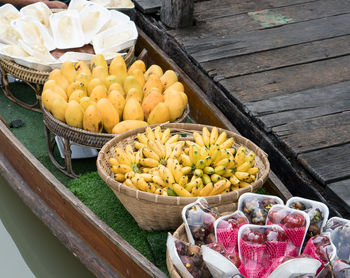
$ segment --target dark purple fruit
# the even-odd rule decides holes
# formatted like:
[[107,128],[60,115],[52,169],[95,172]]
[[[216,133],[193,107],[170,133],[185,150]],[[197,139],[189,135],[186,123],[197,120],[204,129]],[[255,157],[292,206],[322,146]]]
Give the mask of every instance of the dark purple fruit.
[[187,255],[190,256],[200,256],[201,252],[201,248],[199,246],[195,245],[190,245],[192,246],[188,246],[187,251]]
[[260,225],[264,225],[266,221],[267,211],[265,209],[257,208],[259,209],[255,209],[250,215],[252,225],[253,224]]
[[212,243],[208,245],[208,247],[219,253],[223,255],[226,253],[226,249],[225,248],[221,243],[215,242],[216,243]]
[[211,233],[210,233],[206,236],[205,243],[207,244],[212,243],[216,241],[215,234]]
[[275,199],[269,198],[265,198],[267,199],[263,199],[261,202],[261,207],[268,211],[269,211],[269,210],[272,206],[277,204],[277,201]]
[[310,237],[320,234],[320,229],[317,225],[313,224],[310,224],[309,228],[307,233],[309,237]]
[[187,253],[187,247],[185,243],[179,240],[176,240],[175,243],[176,249],[178,254],[181,255],[186,255]]
[[299,210],[304,210],[302,211],[306,210],[306,206],[301,202],[299,201],[297,201],[295,202],[290,205],[291,208]]
[[183,264],[189,272],[193,272],[192,271],[194,267],[194,264],[192,259],[190,258],[192,257],[186,256],[180,256],[180,258]]

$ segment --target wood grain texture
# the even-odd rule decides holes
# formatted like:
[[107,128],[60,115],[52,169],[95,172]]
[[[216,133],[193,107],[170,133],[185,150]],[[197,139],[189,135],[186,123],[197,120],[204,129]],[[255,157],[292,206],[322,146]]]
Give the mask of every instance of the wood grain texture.
[[160,13],[160,19],[167,27],[172,28],[178,28],[191,26],[193,23],[193,13],[194,5],[193,0],[162,0],[162,3]]
[[350,178],[350,144],[344,144],[346,145],[337,146],[308,153],[302,154],[298,158],[303,165],[313,174],[320,183],[324,185],[341,180],[345,180]]
[[326,191],[327,191],[331,194],[339,197],[340,201],[340,202],[346,210],[350,213],[350,179],[346,179],[338,182],[331,183],[326,186]]
[[142,13],[147,14],[151,14],[156,12],[160,9],[161,5],[161,0],[134,0],[135,5],[137,9],[139,9]]
[[246,106],[252,116],[257,118],[266,132],[270,132],[271,128],[294,122],[294,121],[319,117],[333,114],[345,111],[350,108],[350,82],[342,82],[325,87],[307,90],[301,92],[297,92],[292,94],[274,97],[255,102],[250,102],[246,103]]

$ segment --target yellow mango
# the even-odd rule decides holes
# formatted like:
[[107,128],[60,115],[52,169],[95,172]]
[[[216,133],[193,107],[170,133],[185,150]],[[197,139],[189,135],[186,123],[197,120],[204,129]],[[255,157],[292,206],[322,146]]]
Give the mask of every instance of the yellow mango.
[[84,111],[86,111],[86,110],[88,106],[96,104],[92,99],[91,101],[91,98],[87,96],[85,96],[81,98],[79,104],[80,102],[80,104]]
[[83,72],[82,72],[78,74],[76,78],[76,81],[80,82],[83,86],[86,91],[88,85],[91,80],[91,75],[89,75]]
[[112,133],[115,134],[119,134],[127,131],[133,129],[139,128],[145,126],[149,125],[148,124],[147,122],[138,120],[125,120],[121,122],[120,122],[112,129]]
[[123,96],[119,91],[115,90],[113,90],[108,94],[108,98],[117,111],[118,111],[120,121],[122,118],[123,112],[126,102],[125,98]]
[[121,85],[118,82],[118,80],[116,76],[114,75],[108,75],[105,81],[105,83],[108,90],[109,88],[112,84],[117,84]]
[[137,60],[129,67],[128,72],[128,74],[131,75],[134,70],[137,69],[139,69],[143,74],[146,70],[146,67],[144,62],[141,60]]
[[159,102],[154,108],[149,115],[147,121],[150,125],[155,124],[159,124],[167,122],[170,120],[170,112],[168,106],[163,102]]
[[176,72],[175,72],[172,70],[167,70],[160,78],[161,81],[163,86],[164,90],[166,89],[175,83],[178,82],[178,78]]
[[153,74],[151,75],[150,75],[143,88],[143,92],[144,96],[148,96],[147,95],[151,90],[156,89],[161,93],[163,92],[163,86],[160,79],[157,75]]
[[82,108],[78,102],[74,100],[72,100],[72,101],[68,103],[65,113],[65,120],[67,124],[74,127],[81,128],[83,127],[83,120],[84,112]]
[[44,85],[43,90],[44,91],[48,89],[50,89],[56,93],[62,96],[65,101],[67,101],[67,96],[66,92],[61,88],[63,87],[58,86],[56,81],[54,80],[47,80]]
[[56,93],[52,90],[51,89],[47,89],[42,92],[41,99],[44,106],[47,110],[51,112],[52,110],[52,106],[54,101],[58,98],[64,100],[62,96]]
[[165,104],[168,106],[170,114],[170,121],[173,122],[182,115],[185,109],[185,107],[182,95],[180,95],[180,93],[176,91],[173,91],[169,93],[168,93],[166,98],[165,96]]
[[86,90],[84,86],[84,83],[81,82],[77,80],[76,80],[68,86],[66,93],[68,98],[69,98],[72,93],[76,90],[81,90],[85,91]]
[[81,90],[76,90],[70,95],[69,100],[69,102],[73,100],[78,101],[76,102],[80,103],[80,99],[85,96],[87,96],[85,91]]
[[168,101],[169,98],[170,103],[173,98],[178,98],[176,97],[181,96],[182,101],[182,105],[185,106],[186,106],[188,102],[188,98],[186,94],[185,93],[181,91],[170,90],[165,94],[164,95],[164,100],[167,101]]
[[106,68],[108,71],[108,65],[103,55],[101,54],[97,54],[95,55],[94,55],[92,59],[90,65],[90,69],[92,73],[94,69],[94,68],[98,66],[102,66]]
[[142,107],[144,114],[146,120],[147,120],[150,113],[158,103],[163,102],[164,102],[164,98],[163,95],[156,90],[155,90],[153,91],[152,91],[144,98],[142,103]]
[[92,100],[97,103],[100,99],[108,97],[107,96],[107,92],[105,86],[101,85],[97,85],[92,91],[90,95],[91,100]]
[[153,74],[157,75],[159,78],[163,75],[163,71],[161,67],[155,64],[153,65],[151,65],[144,74],[145,78],[145,80],[148,80],[149,76]]
[[139,69],[134,69],[130,75],[134,76],[140,85],[142,89],[145,83],[144,75],[142,71]]
[[93,69],[92,74],[92,78],[98,78],[102,81],[103,81],[104,84],[106,84],[106,82],[108,75],[108,71],[105,67],[101,66],[97,66]]
[[113,75],[116,76],[117,80],[118,83],[122,85],[123,85],[124,81],[127,76],[127,68],[124,59],[120,56],[116,56],[111,62],[110,66],[109,67],[109,75]]
[[55,80],[48,80],[44,83],[43,90],[44,91],[47,89],[51,89],[55,87],[56,86],[58,86]]
[[97,108],[100,113],[102,117],[102,121],[104,129],[109,133],[111,133],[113,128],[119,121],[119,114],[110,101],[106,98],[101,98],[97,103]]
[[144,119],[144,114],[140,103],[134,98],[129,98],[126,102],[123,113],[123,120],[139,120],[143,121]]
[[105,87],[106,87],[104,83],[101,79],[97,78],[92,78],[87,87],[87,95],[90,96],[92,92],[92,91],[97,85],[101,85]]
[[91,79],[91,72],[87,64],[83,61],[80,61],[75,64],[75,69],[77,73],[78,76],[80,73],[84,73],[90,77]]
[[120,92],[124,98],[126,97],[126,93],[123,88],[119,83],[113,83],[108,89],[108,95],[111,91],[115,90]]
[[65,115],[66,109],[68,105],[68,103],[64,100],[60,98],[56,98],[53,103],[52,106],[52,111],[51,111],[54,117],[59,120],[65,122]]
[[84,113],[83,120],[83,128],[88,131],[97,133],[101,133],[103,128],[102,117],[100,113],[97,108],[97,107],[96,103],[95,105],[89,105],[86,109]]
[[71,61],[66,61],[62,64],[61,69],[61,71],[63,75],[67,80],[69,84],[75,81],[77,74],[74,65]]
[[166,89],[165,89],[163,93],[165,95],[168,91],[172,90],[185,92],[184,91],[184,87],[182,83],[180,82],[176,82],[170,86]]
[[57,85],[61,87],[65,92],[66,90],[69,85],[69,83],[62,73],[60,69],[55,69],[51,71],[48,78],[50,80],[55,80]]
[[127,100],[132,97],[136,99],[141,103],[142,101],[143,96],[142,91],[139,90],[135,88],[132,88],[128,91],[126,99]]
[[140,91],[140,95],[141,93],[143,98],[142,89],[142,88],[135,77],[131,75],[129,76],[127,76],[124,82],[123,88],[127,95],[131,88],[134,88]]

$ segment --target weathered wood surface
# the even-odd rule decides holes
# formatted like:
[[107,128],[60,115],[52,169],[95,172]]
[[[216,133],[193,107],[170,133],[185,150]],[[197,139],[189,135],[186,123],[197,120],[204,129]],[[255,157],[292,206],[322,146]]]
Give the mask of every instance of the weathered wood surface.
[[162,0],[162,3],[160,13],[160,19],[167,27],[172,28],[180,28],[185,27],[192,26],[193,22],[193,13],[194,5],[193,0]]
[[330,194],[335,196],[339,196],[340,201],[343,206],[350,210],[350,189],[349,191],[350,183],[350,179],[346,179],[338,182],[331,183],[328,185],[327,186],[326,190],[330,192]]
[[160,9],[161,5],[161,0],[134,0],[135,5],[137,9],[139,9],[142,13],[147,14],[155,13],[156,12]]
[[[349,117],[346,111],[350,110],[350,68],[350,2],[342,0],[289,1],[267,0],[258,1],[226,0],[211,0],[195,4],[194,16],[197,23],[192,27],[175,30],[167,30],[154,19],[140,16],[137,20],[145,29],[182,68],[195,79],[197,83],[243,135],[248,137],[264,148],[269,155],[272,167],[289,187],[294,195],[317,196],[321,201],[330,200],[328,205],[334,205],[343,213],[350,215],[350,209],[333,200],[334,195],[326,186],[333,182],[348,179],[348,154],[346,147],[349,143],[350,134]],[[322,158],[334,155],[339,158],[331,162]],[[343,154],[335,154],[331,151],[344,147]]]

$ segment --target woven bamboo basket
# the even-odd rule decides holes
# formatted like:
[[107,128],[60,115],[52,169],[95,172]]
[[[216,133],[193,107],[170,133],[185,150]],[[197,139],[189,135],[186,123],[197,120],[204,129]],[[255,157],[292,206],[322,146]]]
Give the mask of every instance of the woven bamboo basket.
[[[47,71],[41,71],[29,68],[18,64],[14,61],[10,59],[1,58],[0,60],[0,64],[3,70],[8,74],[23,81],[25,81],[31,83],[43,85],[47,80],[50,73],[50,71],[46,72]],[[132,62],[134,57],[134,52],[135,48],[134,46],[130,48],[129,47],[127,54],[124,59],[128,67]]]
[[[43,113],[43,120],[46,127],[53,133],[58,136],[60,136],[82,146],[86,146],[95,148],[100,149],[110,140],[116,136],[116,134],[100,133],[91,132],[86,130],[70,126],[67,124],[57,119],[42,105],[41,105]],[[189,113],[189,108],[188,104],[185,110],[181,117],[176,120],[177,124],[178,123],[184,122]]]
[[[114,150],[117,146],[123,148],[127,144],[133,145],[137,133],[144,132],[147,127],[144,127],[126,132],[108,142],[99,152],[97,160],[97,168],[100,176],[112,190],[124,206],[134,218],[141,229],[148,230],[166,230],[175,229],[182,223],[181,212],[184,206],[195,201],[198,197],[185,197],[163,196],[137,190],[116,181],[113,174],[110,169],[109,158],[116,156]],[[219,212],[232,211],[236,209],[239,196],[246,192],[254,192],[262,186],[268,177],[270,166],[266,154],[257,146],[249,140],[233,132],[226,130],[228,136],[235,138],[235,147],[245,145],[247,149],[255,152],[256,156],[256,164],[260,170],[255,182],[244,188],[224,194],[206,197],[209,205],[217,208]],[[180,134],[185,140],[193,140],[192,134],[196,131],[200,133],[205,125],[181,123],[161,124],[162,130],[169,127],[171,130],[171,134]],[[213,127],[207,126],[210,132]],[[223,128],[218,131],[223,132]]]

